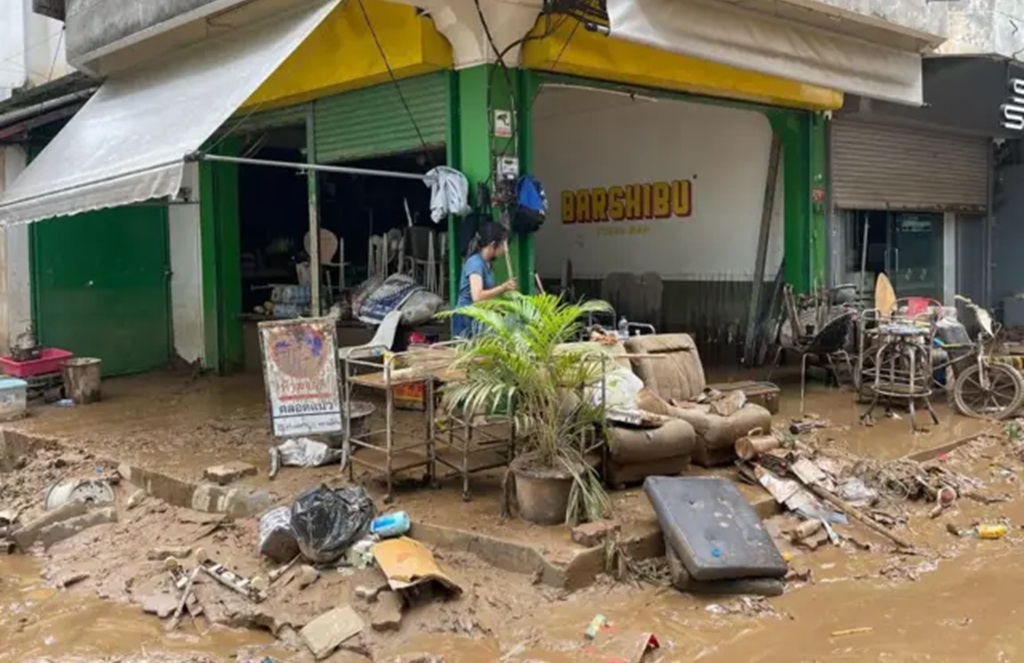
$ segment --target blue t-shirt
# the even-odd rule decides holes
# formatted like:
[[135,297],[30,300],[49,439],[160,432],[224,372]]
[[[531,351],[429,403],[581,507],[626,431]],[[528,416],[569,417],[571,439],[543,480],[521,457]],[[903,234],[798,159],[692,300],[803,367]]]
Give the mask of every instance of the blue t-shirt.
[[[490,266],[479,253],[475,253],[466,259],[461,274],[458,296],[456,302],[456,308],[467,306],[473,303],[470,285],[470,276],[475,274],[481,277],[484,291],[495,287],[494,276]],[[453,318],[453,336],[458,337],[467,337],[472,335],[472,320],[465,316],[456,314]]]

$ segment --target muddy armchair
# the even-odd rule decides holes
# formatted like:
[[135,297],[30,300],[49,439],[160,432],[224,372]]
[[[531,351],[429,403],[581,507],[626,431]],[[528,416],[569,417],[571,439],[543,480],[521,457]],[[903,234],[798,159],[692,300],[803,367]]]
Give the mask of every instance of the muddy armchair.
[[634,372],[644,383],[645,389],[638,404],[642,409],[682,420],[690,424],[695,432],[696,438],[693,453],[693,463],[706,467],[730,463],[735,457],[735,441],[757,427],[769,431],[771,424],[771,415],[767,409],[752,403],[730,403],[725,400],[715,403],[697,402],[707,386],[698,350],[691,337],[685,334],[661,334],[631,338],[625,344]]

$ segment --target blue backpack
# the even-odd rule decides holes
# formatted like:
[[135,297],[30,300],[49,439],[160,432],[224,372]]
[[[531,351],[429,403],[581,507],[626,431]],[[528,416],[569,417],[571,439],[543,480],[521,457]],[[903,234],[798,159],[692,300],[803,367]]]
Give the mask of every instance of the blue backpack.
[[537,231],[545,220],[548,208],[547,198],[540,181],[531,175],[525,174],[518,179],[516,186],[516,206],[511,221],[511,229],[517,233],[532,233]]

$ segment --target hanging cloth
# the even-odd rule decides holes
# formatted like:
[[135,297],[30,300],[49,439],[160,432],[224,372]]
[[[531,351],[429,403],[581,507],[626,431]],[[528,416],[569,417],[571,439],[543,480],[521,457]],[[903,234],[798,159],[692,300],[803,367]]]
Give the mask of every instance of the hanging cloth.
[[424,180],[425,185],[431,189],[431,199],[430,203],[431,217],[435,223],[439,223],[449,215],[464,216],[472,210],[468,204],[468,180],[460,171],[444,166],[437,166],[426,173]]

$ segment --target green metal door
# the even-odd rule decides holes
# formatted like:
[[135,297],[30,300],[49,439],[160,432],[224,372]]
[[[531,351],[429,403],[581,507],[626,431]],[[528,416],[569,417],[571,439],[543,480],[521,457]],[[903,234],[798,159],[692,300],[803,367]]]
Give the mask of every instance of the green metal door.
[[315,142],[317,162],[328,163],[420,150],[424,147],[444,147],[447,138],[449,107],[449,72],[441,71],[398,81],[402,95],[393,83],[386,83],[314,101]]
[[105,376],[139,373],[166,365],[171,355],[167,210],[164,205],[141,205],[115,208],[35,223],[31,229],[33,316],[37,337],[42,345],[70,350],[79,356],[99,357],[103,362],[102,370]]

